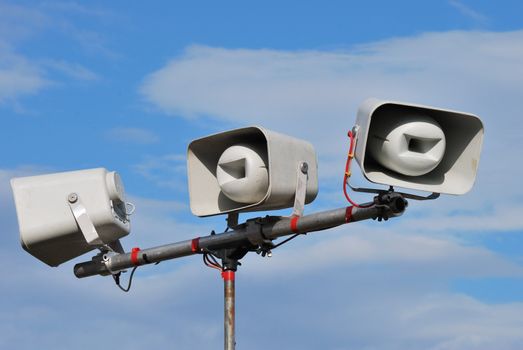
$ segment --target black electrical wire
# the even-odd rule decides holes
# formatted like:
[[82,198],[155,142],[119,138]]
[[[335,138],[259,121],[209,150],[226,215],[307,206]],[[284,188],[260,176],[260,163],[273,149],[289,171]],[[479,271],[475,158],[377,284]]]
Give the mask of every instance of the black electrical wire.
[[217,269],[222,270],[223,270],[223,268],[216,260],[214,256],[211,255],[213,254],[208,253],[204,253],[203,256],[203,261],[206,266]]
[[216,255],[215,257],[212,253],[208,253],[208,259],[209,257],[211,261],[216,265],[221,267],[221,265],[217,260]]
[[281,242],[272,247],[272,249],[274,249],[281,246],[282,245],[286,243],[299,236],[300,235],[304,235],[301,233],[297,233]]
[[121,272],[112,276],[117,286],[124,292],[129,292],[130,289],[132,284],[132,280],[135,272],[138,266],[135,266],[132,270],[130,275],[127,288],[123,288],[120,284],[120,278]]

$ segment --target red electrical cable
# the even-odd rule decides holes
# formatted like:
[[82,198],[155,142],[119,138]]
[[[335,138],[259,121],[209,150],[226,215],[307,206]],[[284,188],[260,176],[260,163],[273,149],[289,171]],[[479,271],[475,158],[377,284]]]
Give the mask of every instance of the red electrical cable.
[[354,202],[349,196],[347,192],[348,179],[349,179],[351,175],[351,171],[350,168],[351,162],[354,157],[355,138],[352,132],[349,129],[348,136],[350,140],[349,152],[347,158],[345,169],[343,184],[343,190],[345,197],[349,203],[355,207],[362,208],[366,208],[372,206],[372,204],[365,206],[363,206]]

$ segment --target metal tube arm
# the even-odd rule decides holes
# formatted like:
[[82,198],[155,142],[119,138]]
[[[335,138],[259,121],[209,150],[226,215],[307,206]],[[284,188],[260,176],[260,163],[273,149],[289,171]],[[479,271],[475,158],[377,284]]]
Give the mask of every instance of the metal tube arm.
[[305,216],[281,217],[268,216],[264,218],[252,219],[238,226],[232,231],[215,234],[142,250],[134,250],[130,253],[118,254],[103,254],[95,257],[90,261],[77,264],[74,268],[74,274],[79,278],[97,275],[106,275],[136,266],[158,262],[221,249],[243,248],[254,250],[258,247],[277,238],[298,233],[316,232],[348,223],[369,219],[385,219],[402,215],[406,208],[407,202],[402,195],[395,192],[385,192],[375,197],[374,202],[357,207],[352,206],[310,214]]

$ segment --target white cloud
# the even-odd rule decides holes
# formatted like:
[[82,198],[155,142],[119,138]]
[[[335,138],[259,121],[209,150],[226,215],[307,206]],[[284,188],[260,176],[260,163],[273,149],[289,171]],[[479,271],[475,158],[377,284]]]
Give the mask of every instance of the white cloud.
[[347,270],[354,270],[366,265],[370,266],[383,265],[401,267],[415,266],[423,271],[431,270],[434,275],[444,276],[444,278],[459,277],[489,277],[493,276],[518,277],[523,277],[523,268],[516,264],[508,262],[498,255],[485,248],[476,246],[468,246],[449,237],[431,237],[423,234],[427,233],[414,230],[406,233],[403,226],[375,225],[371,228],[360,224],[351,224],[328,231],[329,237],[320,237],[323,233],[312,233],[306,238],[296,238],[308,241],[300,244],[295,241],[289,244],[289,248],[282,251],[277,249],[273,252],[273,256],[268,262],[256,260],[253,264],[258,276],[262,273],[271,276],[275,274],[274,269],[277,265],[281,272],[275,272],[283,275],[309,273],[331,269],[341,265],[345,266]]
[[50,81],[46,78],[44,73],[38,65],[26,59],[26,58],[11,51],[9,47],[0,41],[0,103],[12,100],[22,95],[34,94],[50,84]]
[[18,107],[18,101],[21,97],[37,93],[62,81],[62,77],[56,75],[57,72],[74,80],[93,81],[99,78],[97,74],[85,66],[77,62],[71,62],[51,57],[35,57],[29,54],[23,54],[24,45],[30,45],[32,40],[38,40],[37,36],[49,31],[56,30],[63,33],[68,38],[90,51],[102,52],[107,55],[116,56],[105,46],[103,37],[98,33],[85,30],[75,25],[71,18],[65,17],[55,10],[60,9],[66,13],[76,13],[98,19],[105,18],[107,14],[87,9],[73,3],[49,3],[36,6],[25,6],[3,2],[0,5],[0,104],[10,103],[18,111],[24,111],[23,107]]
[[40,4],[43,9],[49,9],[53,11],[61,11],[61,12],[88,16],[92,18],[103,18],[114,19],[114,13],[109,12],[101,8],[97,8],[91,5],[89,6],[85,6],[79,3],[72,1],[65,2],[59,1],[47,1]]
[[166,155],[151,156],[147,156],[140,162],[133,166],[135,172],[141,175],[148,180],[156,184],[157,186],[180,191],[186,189],[186,171],[185,156],[180,154],[164,154]]
[[0,37],[1,41],[10,41],[8,42],[23,40],[31,36],[34,32],[43,30],[49,26],[52,22],[48,16],[36,8],[7,3],[3,1],[0,5]]
[[66,61],[60,60],[48,60],[43,62],[42,61],[42,66],[47,67],[54,70],[59,72],[71,78],[76,80],[91,81],[98,80],[100,77],[96,73],[80,64],[76,63],[71,63]]
[[47,81],[44,77],[43,73],[38,65],[22,55],[17,53],[15,47],[15,43],[22,41],[28,37],[36,31],[46,28],[49,23],[49,18],[39,11],[34,9],[2,2],[0,5],[0,100],[12,97],[18,94],[30,93],[36,91],[45,85]]
[[148,77],[142,87],[143,95],[155,105],[169,113],[185,116],[207,115],[242,123],[262,122],[297,133],[319,126],[324,133],[315,137],[319,142],[327,135],[339,135],[341,131],[333,133],[336,129],[347,129],[351,126],[358,104],[365,98],[372,96],[437,104],[453,108],[465,108],[479,113],[491,105],[492,101],[478,101],[479,95],[492,91],[495,86],[518,95],[520,64],[523,51],[518,44],[523,38],[523,32],[497,33],[475,32],[426,33],[412,38],[394,39],[361,46],[345,51],[305,51],[301,52],[266,50],[227,49],[198,46],[189,47],[185,53]]
[[[520,216],[523,211],[523,206],[516,204],[505,205],[495,203],[493,207],[487,210],[470,211],[453,215],[452,210],[445,210],[441,212],[432,213],[428,216],[415,217],[411,217],[404,222],[405,229],[409,231],[426,232],[459,232],[470,231],[478,233],[485,232],[506,231],[523,232],[523,221]],[[445,220],[440,219],[445,216]]]
[[136,206],[136,210],[132,217],[132,232],[130,236],[126,241],[131,241],[142,247],[148,247],[165,244],[206,235],[210,233],[212,229],[208,222],[198,224],[187,220],[188,207],[185,203],[169,200],[156,200],[131,196],[127,199]]
[[124,127],[120,127],[118,128],[114,128],[109,130],[105,133],[105,137],[109,140],[120,142],[125,142],[141,144],[146,144],[155,143],[159,141],[159,137],[153,132],[149,130],[140,128]]
[[184,54],[174,59],[161,69],[148,76],[140,90],[150,102],[168,113],[189,117],[205,115],[241,123],[260,123],[298,135],[310,136],[323,153],[335,153],[336,146],[346,147],[345,132],[352,125],[357,107],[362,100],[370,96],[411,101],[457,109],[465,109],[481,115],[487,123],[487,136],[496,138],[508,131],[511,139],[516,142],[514,126],[494,125],[489,129],[490,124],[499,119],[520,124],[515,103],[505,105],[502,116],[496,106],[502,102],[492,99],[493,94],[506,101],[521,94],[519,87],[523,70],[519,63],[523,57],[523,49],[517,44],[523,41],[523,31],[502,33],[466,32],[429,33],[410,38],[394,39],[360,46],[344,51],[292,51],[229,49],[195,46],[187,48]]
[[449,0],[449,4],[455,8],[463,15],[471,19],[479,24],[486,24],[488,21],[488,17],[469,7],[464,4],[460,1],[456,0]]

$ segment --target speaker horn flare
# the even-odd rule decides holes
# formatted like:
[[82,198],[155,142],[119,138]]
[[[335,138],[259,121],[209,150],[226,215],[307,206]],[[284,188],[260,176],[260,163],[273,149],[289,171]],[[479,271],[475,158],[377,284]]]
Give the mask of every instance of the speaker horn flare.
[[368,149],[371,155],[384,167],[407,176],[418,176],[426,174],[436,168],[443,158],[445,150],[445,136],[439,124],[432,118],[425,116],[407,116],[397,119],[389,119],[372,129],[369,140]]
[[437,193],[464,194],[472,188],[476,177],[483,139],[484,129],[480,118],[472,114],[413,104],[391,101],[384,101],[372,98],[363,102],[359,109],[355,129],[357,139],[355,153],[355,157],[364,175],[369,181],[381,184]]

